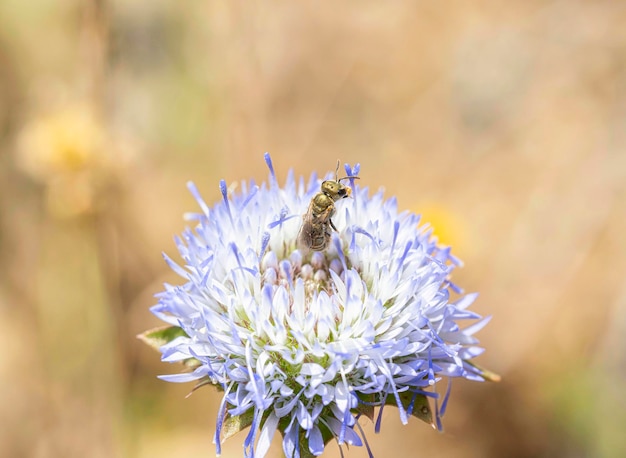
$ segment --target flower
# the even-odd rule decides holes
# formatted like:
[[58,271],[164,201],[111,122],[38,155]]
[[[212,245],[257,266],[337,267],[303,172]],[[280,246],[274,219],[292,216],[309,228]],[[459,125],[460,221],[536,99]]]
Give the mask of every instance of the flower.
[[97,115],[97,110],[86,99],[37,113],[22,129],[17,139],[16,162],[21,170],[45,188],[46,208],[52,215],[60,217],[75,217],[95,213],[105,206],[117,180],[130,160],[131,151],[121,138],[114,138],[101,117]]
[[19,164],[30,175],[42,181],[50,180],[54,176],[70,174],[100,166],[107,160],[107,147],[106,134],[103,124],[94,113],[94,109],[85,103],[75,103],[35,117],[24,128],[20,134],[19,141]]
[[[373,194],[349,177],[354,198],[336,201],[331,244],[325,251],[302,252],[296,242],[302,219],[313,196],[319,192],[321,181],[314,173],[307,183],[290,173],[284,186],[280,188],[268,153],[265,158],[270,171],[269,184],[242,183],[240,191],[229,194],[225,181],[219,183],[223,200],[210,209],[193,184],[188,185],[203,212],[189,217],[198,224],[175,240],[185,267],[166,257],[167,263],[187,282],[181,286],[166,285],[151,311],[171,327],[144,334],[143,339],[158,343],[164,362],[185,362],[193,371],[160,377],[171,382],[198,381],[198,386],[215,385],[223,391],[215,436],[218,455],[222,438],[250,425],[244,444],[244,457],[264,457],[276,431],[281,432],[286,457],[320,455],[330,440],[355,445],[367,444],[357,420],[362,414],[376,421],[376,431],[380,430],[382,409],[387,404],[397,406],[403,424],[411,414],[433,424],[428,398],[435,399],[435,421],[438,428],[447,402],[449,386],[440,407],[435,385],[443,378],[461,377],[472,380],[497,379],[495,375],[477,367],[470,360],[482,352],[473,335],[489,321],[468,310],[477,294],[463,295],[452,301],[450,295],[462,293],[450,280],[451,271],[461,263],[447,248],[439,247],[428,230],[419,227],[419,215],[398,211],[395,198],[385,199],[382,192]],[[476,324],[462,329],[457,321],[480,318]],[[361,166],[346,166],[347,176],[357,176]],[[380,407],[377,419],[373,408]]]

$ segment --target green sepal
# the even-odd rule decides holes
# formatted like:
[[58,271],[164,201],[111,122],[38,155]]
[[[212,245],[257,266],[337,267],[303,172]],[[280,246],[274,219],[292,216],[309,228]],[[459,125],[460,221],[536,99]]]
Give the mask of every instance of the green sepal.
[[[161,347],[179,337],[189,337],[181,327],[175,326],[165,326],[152,329],[138,335],[136,337],[151,347],[159,351]],[[200,363],[196,358],[189,358],[181,362],[186,366],[192,368],[198,367]]]
[[250,409],[240,415],[234,416],[227,415],[223,423],[222,430],[222,438],[224,441],[239,432],[248,427],[252,424],[254,417],[254,409]]
[[360,394],[359,399],[364,402],[359,402],[358,406],[354,409],[357,413],[366,417],[373,422],[375,421],[375,410],[376,396],[373,394],[368,394],[366,395]]
[[[299,436],[299,454],[301,458],[315,458],[315,455],[310,450],[308,440],[306,436],[307,431],[300,429]],[[318,423],[318,426],[322,435],[324,445],[324,449],[328,443],[335,438],[329,429],[322,423]],[[284,440],[284,432],[290,422],[282,420],[279,423],[278,430]]]
[[158,350],[164,345],[179,337],[189,337],[181,327],[175,326],[164,326],[149,330],[136,336],[138,338],[150,346]]
[[[300,432],[299,445],[300,445],[299,449],[300,457],[303,458],[313,458],[316,456],[309,450],[308,438],[305,436],[306,432],[301,429]],[[331,440],[324,438],[324,448],[327,444]]]
[[[412,401],[413,405],[411,415],[432,426],[433,426],[433,418],[428,397],[422,394],[414,393],[407,391],[398,394],[401,402],[406,410]],[[397,406],[397,402],[395,396],[388,396],[385,404]]]
[[219,391],[223,391],[223,387],[218,383],[214,381],[210,378],[207,376],[201,378],[187,395],[186,397],[188,397],[192,395],[195,391],[204,386],[210,386],[215,387]]
[[483,368],[475,363],[469,361],[465,361],[465,363],[471,366],[479,371],[480,373],[479,375],[483,377],[485,380],[493,382],[499,382],[501,381],[501,377],[499,374],[495,373]]
[[[429,401],[427,396],[422,394],[406,391],[398,394],[398,395],[403,406],[406,410],[412,404],[412,408],[411,415],[432,426],[433,424],[433,417]],[[377,402],[377,396],[373,394],[369,395],[361,395],[360,398],[363,402],[360,403],[355,410],[368,418],[375,423],[375,406]],[[385,404],[398,407],[395,396],[388,395]]]

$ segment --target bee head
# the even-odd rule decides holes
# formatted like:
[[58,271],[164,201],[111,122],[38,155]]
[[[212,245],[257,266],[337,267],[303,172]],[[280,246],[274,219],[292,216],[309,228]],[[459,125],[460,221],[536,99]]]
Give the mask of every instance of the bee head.
[[334,201],[336,201],[340,199],[349,197],[351,194],[351,188],[342,184],[338,181],[332,180],[327,180],[322,182],[321,191],[328,196]]
[[341,162],[337,161],[337,167],[335,173],[335,180],[326,180],[322,182],[321,187],[321,192],[332,199],[334,201],[341,199],[346,198],[351,196],[352,189],[348,186],[343,185],[341,182],[342,180],[351,179],[359,179],[359,176],[347,176],[342,178],[338,178],[338,172],[340,163]]

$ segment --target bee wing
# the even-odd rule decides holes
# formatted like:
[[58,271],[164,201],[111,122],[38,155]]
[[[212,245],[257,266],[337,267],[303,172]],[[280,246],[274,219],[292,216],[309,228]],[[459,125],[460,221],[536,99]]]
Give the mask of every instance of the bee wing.
[[314,234],[320,231],[316,231],[315,227],[312,223],[310,218],[308,218],[308,214],[303,216],[303,221],[302,225],[298,234],[297,243],[298,248],[303,249],[311,249],[314,244]]
[[303,221],[297,239],[297,246],[304,252],[311,250],[318,251],[322,251],[327,247],[330,240],[330,235],[328,231],[329,209],[326,209],[321,215],[316,215],[314,211],[314,204],[312,200],[307,212],[303,217]]

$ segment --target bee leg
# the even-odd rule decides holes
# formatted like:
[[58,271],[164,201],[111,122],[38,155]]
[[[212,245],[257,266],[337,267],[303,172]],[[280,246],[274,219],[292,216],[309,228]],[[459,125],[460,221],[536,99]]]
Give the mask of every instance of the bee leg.
[[333,223],[332,220],[329,219],[329,223],[332,228],[337,232],[339,232],[338,230]]

